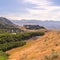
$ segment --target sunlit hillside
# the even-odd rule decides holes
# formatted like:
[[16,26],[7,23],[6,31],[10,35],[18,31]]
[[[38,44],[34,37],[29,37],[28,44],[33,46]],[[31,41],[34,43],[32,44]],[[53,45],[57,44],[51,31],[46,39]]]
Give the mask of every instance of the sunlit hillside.
[[7,52],[10,54],[10,55],[8,60],[60,60],[60,31],[48,31],[44,36],[40,37],[39,37],[35,40],[36,39],[32,39],[26,43],[28,44],[24,46],[20,48],[21,47],[14,49],[13,49]]

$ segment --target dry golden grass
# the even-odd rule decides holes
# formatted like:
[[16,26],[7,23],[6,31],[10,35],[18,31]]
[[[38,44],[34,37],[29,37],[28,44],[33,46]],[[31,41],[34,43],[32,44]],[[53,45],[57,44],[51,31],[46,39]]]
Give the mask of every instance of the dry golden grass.
[[[31,40],[27,42],[27,44],[25,46],[17,48],[11,50],[13,50],[7,51],[7,53],[9,53],[10,55],[8,60],[47,60],[45,57],[47,56],[48,58],[53,58],[53,60],[60,60],[60,32],[59,31],[49,31],[44,36],[40,37],[37,39],[36,40]],[[56,52],[58,54],[58,57],[54,56],[52,53],[52,52]],[[50,59],[50,60],[52,60],[52,59]],[[55,54],[55,53],[54,54]],[[49,56],[49,57],[48,56]],[[48,60],[49,60],[49,59]]]

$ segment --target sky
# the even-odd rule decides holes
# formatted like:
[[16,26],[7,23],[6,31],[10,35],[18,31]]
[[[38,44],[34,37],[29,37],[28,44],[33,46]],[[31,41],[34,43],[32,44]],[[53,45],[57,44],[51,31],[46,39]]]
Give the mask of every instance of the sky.
[[19,20],[24,19],[31,20],[29,19],[40,20],[59,20],[60,22],[60,0],[0,0],[0,16],[5,17],[12,20]]

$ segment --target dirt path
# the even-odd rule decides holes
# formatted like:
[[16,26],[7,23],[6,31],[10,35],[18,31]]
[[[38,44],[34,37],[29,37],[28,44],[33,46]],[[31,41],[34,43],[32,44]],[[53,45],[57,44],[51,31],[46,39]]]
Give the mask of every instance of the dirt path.
[[[47,32],[44,36],[37,38],[39,39],[28,41],[30,42],[26,43],[28,44],[22,47],[16,48],[9,51],[7,53],[11,54],[10,55],[8,60],[44,60],[44,56],[45,56],[49,54],[51,54],[51,53],[53,49],[57,51],[59,54],[60,52],[60,43],[59,45],[60,41],[60,33],[59,33],[55,31],[49,31],[51,32]],[[58,45],[58,46],[57,47],[57,45]]]

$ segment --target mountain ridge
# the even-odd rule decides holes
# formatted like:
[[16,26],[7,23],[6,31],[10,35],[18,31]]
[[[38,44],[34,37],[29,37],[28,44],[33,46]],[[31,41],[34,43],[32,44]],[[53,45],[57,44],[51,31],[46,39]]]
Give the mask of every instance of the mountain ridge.
[[31,24],[36,25],[38,25],[46,27],[48,29],[60,29],[60,21],[54,21],[50,20],[52,21],[45,20],[47,21],[35,20],[10,20],[15,24],[21,26],[26,25],[30,25],[28,24],[33,25]]

